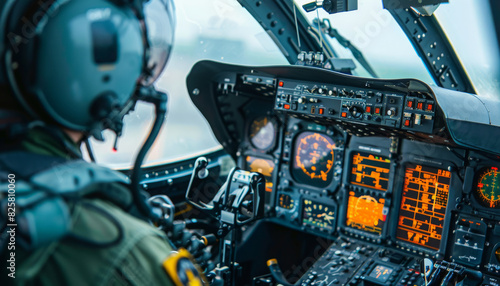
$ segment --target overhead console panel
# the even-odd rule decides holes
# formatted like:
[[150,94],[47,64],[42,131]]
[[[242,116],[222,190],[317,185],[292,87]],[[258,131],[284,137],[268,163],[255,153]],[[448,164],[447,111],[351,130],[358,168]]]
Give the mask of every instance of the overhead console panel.
[[[360,81],[357,85],[364,84],[365,88],[352,85],[336,84],[280,79],[278,85],[275,109],[293,113],[303,117],[310,116],[324,123],[339,123],[350,133],[358,136],[391,135],[395,132],[407,131],[419,134],[424,138],[440,131],[435,129],[436,126],[439,130],[439,124],[436,124],[436,103],[429,91],[405,89],[402,93],[399,89],[377,87],[375,83],[365,82]],[[397,83],[403,85],[411,85],[410,81]],[[411,134],[404,134],[405,137],[411,137]],[[346,82],[338,78],[337,82]]]

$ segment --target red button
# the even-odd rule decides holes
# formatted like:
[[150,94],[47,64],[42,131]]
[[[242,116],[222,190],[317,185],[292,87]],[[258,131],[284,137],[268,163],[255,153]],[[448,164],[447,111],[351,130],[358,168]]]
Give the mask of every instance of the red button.
[[284,82],[282,81],[280,81],[279,84],[280,87],[283,87],[284,86]]
[[366,108],[366,112],[371,113],[371,106],[367,106]]
[[411,100],[407,102],[407,107],[409,108],[413,108],[413,100]]
[[290,109],[290,105],[289,104],[285,104],[284,107],[286,109]]
[[343,117],[347,117],[347,113],[346,112],[342,112],[341,115]]
[[380,108],[376,107],[378,108],[375,108],[375,114],[380,114]]
[[324,109],[322,108],[319,109],[319,113],[320,115],[324,114]]
[[408,119],[406,119],[404,123],[405,126],[408,127],[410,126],[410,120]]
[[427,106],[427,110],[430,111],[434,110],[433,109],[433,105],[432,104],[428,104]]

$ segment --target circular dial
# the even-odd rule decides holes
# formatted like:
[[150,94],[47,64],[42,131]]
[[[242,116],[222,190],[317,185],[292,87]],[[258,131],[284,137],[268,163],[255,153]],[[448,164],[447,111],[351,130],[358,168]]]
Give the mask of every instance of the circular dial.
[[492,167],[488,168],[485,168],[479,171],[477,178],[477,182],[475,191],[475,195],[482,205],[491,208],[500,208],[500,175],[497,167]]
[[332,230],[334,226],[335,215],[335,211],[334,207],[325,205],[324,205],[307,199],[303,201],[304,206],[303,207],[303,224],[305,224],[313,226],[327,229]]
[[281,208],[288,209],[292,209],[294,206],[294,200],[288,195],[284,194],[280,194],[279,197],[279,205]]
[[334,152],[333,150],[336,146],[332,139],[321,134],[309,132],[305,132],[300,135],[298,139],[298,143],[296,151],[296,156],[295,160],[296,164],[302,171],[305,175],[311,179],[319,179],[326,182],[328,179],[328,175],[333,166],[334,158]]
[[275,140],[276,129],[275,124],[270,118],[266,117],[260,117],[255,119],[252,123],[250,127],[250,135],[249,133],[250,141],[255,148],[262,150],[266,150],[272,147]]

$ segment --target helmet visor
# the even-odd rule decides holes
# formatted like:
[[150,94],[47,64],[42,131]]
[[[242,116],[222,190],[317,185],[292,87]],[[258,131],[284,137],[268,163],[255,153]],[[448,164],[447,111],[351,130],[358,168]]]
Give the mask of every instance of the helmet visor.
[[141,83],[146,86],[153,84],[161,74],[169,58],[174,40],[175,22],[175,8],[172,0],[151,0],[144,5],[145,24],[150,48],[147,63],[147,67],[151,74],[144,78]]

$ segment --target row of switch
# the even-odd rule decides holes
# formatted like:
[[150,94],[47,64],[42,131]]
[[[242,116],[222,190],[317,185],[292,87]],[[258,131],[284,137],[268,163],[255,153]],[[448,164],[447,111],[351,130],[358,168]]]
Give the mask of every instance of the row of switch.
[[405,127],[410,127],[415,126],[422,125],[422,119],[426,120],[430,120],[429,121],[433,119],[433,116],[430,115],[414,114],[414,117],[412,121],[412,114],[410,113],[405,112],[404,115],[403,123]]
[[[405,109],[407,109],[414,110],[412,109],[418,110],[432,112],[434,108],[434,104],[432,103],[427,103],[426,105],[425,101],[421,100],[407,99],[405,107]],[[415,103],[416,100],[416,105]],[[425,110],[424,108],[425,106]]]

